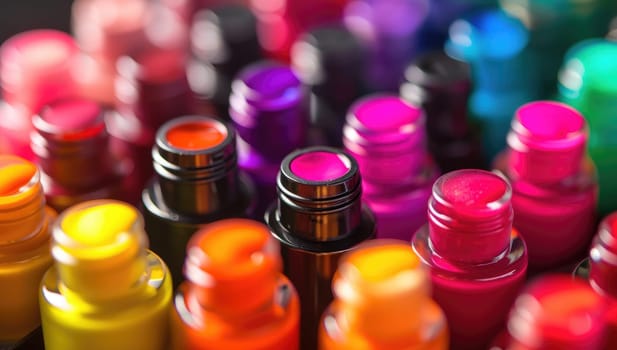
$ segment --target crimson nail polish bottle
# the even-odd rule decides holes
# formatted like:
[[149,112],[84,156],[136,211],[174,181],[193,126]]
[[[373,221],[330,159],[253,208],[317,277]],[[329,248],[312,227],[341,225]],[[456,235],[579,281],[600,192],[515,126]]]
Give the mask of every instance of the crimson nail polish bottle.
[[603,350],[615,349],[606,343],[606,324],[604,320],[607,310],[607,300],[596,293],[585,283],[566,275],[546,275],[533,282],[518,296],[510,313],[507,325],[507,332],[501,335],[491,348],[498,350],[544,350],[561,349],[584,350]]
[[430,269],[433,288],[433,297],[445,312],[451,334],[451,349],[484,349],[504,325],[510,308],[525,279],[527,267],[527,255],[524,241],[512,227],[513,212],[511,203],[512,189],[507,180],[501,176],[484,170],[465,169],[451,172],[440,177],[434,184],[428,211],[428,225],[419,230],[412,242],[412,247]]
[[301,149],[291,153],[282,161],[277,179],[278,197],[265,214],[265,221],[274,236],[281,244],[284,272],[296,288],[300,297],[301,307],[300,337],[302,350],[314,350],[317,345],[317,334],[320,317],[332,299],[331,282],[341,255],[364,241],[375,237],[375,219],[369,208],[361,203],[362,186],[358,165],[352,157],[339,149],[321,146]]
[[259,200],[255,211],[258,218],[262,218],[266,209],[276,198],[276,176],[283,158],[293,151],[305,145],[308,127],[308,122],[305,90],[297,76],[289,66],[269,61],[263,61],[248,66],[237,75],[232,85],[229,113],[237,133],[238,164],[240,168],[252,178],[255,185]]
[[38,29],[23,32],[13,36],[4,42],[0,48],[0,83],[3,101],[0,101],[0,138],[7,152],[33,161],[34,156],[30,147],[30,134],[32,130],[31,117],[38,112],[41,107],[55,100],[75,95],[76,89],[71,70],[78,53],[78,48],[72,37],[65,33],[56,30]]
[[291,55],[291,64],[303,84],[307,86],[310,96],[310,105],[309,109],[311,129],[309,140],[311,144],[326,145],[337,147],[342,147],[342,130],[345,120],[345,116],[351,104],[366,91],[363,75],[358,73],[365,71],[365,49],[357,38],[341,24],[330,24],[317,27],[306,33],[292,46]]
[[503,172],[509,179],[512,185],[512,204],[515,214],[513,224],[525,240],[528,249],[530,270],[537,272],[580,260],[585,254],[594,233],[597,201],[597,183],[593,166],[586,155],[587,133],[586,123],[582,115],[573,108],[561,103],[548,101],[536,101],[524,105],[517,109],[514,116],[511,129],[507,137],[508,148],[496,158],[495,168]]
[[257,36],[257,18],[247,7],[239,5],[222,5],[207,9],[203,9],[194,15],[190,34],[192,57],[187,68],[189,83],[198,101],[200,114],[210,111],[208,114],[216,113],[216,115],[225,120],[229,119],[229,98],[233,79],[244,67],[261,59],[262,55]]
[[343,141],[346,151],[356,159],[362,175],[363,199],[376,215],[378,238],[391,238],[409,241],[417,230],[427,222],[427,202],[431,195],[432,185],[439,175],[437,168],[426,149],[425,116],[423,110],[407,102],[395,95],[374,95],[363,99],[353,104],[349,111],[343,131]]
[[239,171],[237,163],[235,132],[229,125],[213,117],[197,116],[184,116],[165,123],[157,132],[156,142],[151,154],[155,175],[141,195],[146,229],[149,236],[152,249],[167,263],[172,274],[175,287],[183,280],[182,268],[186,255],[186,247],[191,237],[202,225],[226,218],[252,216],[254,205],[256,200],[253,187],[248,177]]
[[[119,59],[117,65],[118,75],[115,82],[116,102],[116,111],[109,114],[106,121],[112,138],[112,146],[115,152],[125,158],[131,160],[130,175],[126,177],[124,186],[132,193],[142,190],[153,174],[151,151],[155,141],[155,135],[158,128],[171,119],[192,113],[195,107],[193,96],[188,84],[185,67],[186,59],[186,53],[176,50],[153,49],[140,52],[133,57],[125,56]],[[139,203],[139,196],[128,199],[130,203]]]
[[617,348],[617,213],[612,213],[603,219],[591,246],[588,262],[589,272],[588,279],[591,286],[596,292],[610,299],[610,310],[607,316],[608,333],[607,340],[607,349]]
[[[104,119],[106,111],[96,102],[80,98],[71,98],[56,101],[42,108],[41,112],[33,117],[34,130],[31,139],[31,146],[41,169],[41,179],[48,205],[60,212],[73,205],[88,200],[108,198],[113,199],[123,199],[128,195],[122,187],[122,178],[127,175],[127,162],[117,159],[111,152],[109,135],[107,132]],[[134,191],[133,195],[137,195],[140,191]]]
[[440,169],[443,173],[458,169],[471,168],[481,168],[485,166],[478,136],[472,127],[468,112],[468,108],[472,84],[469,66],[466,62],[453,59],[442,51],[432,51],[419,56],[406,68],[403,82],[400,87],[400,95],[406,100],[415,105],[422,107],[426,115],[426,130],[428,138],[428,147]]

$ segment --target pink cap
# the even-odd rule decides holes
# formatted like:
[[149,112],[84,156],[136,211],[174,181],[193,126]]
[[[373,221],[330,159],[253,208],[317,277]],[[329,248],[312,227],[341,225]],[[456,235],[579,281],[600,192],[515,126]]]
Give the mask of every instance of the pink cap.
[[290,164],[291,172],[299,178],[307,181],[324,182],[339,179],[349,172],[351,165],[348,160],[339,154],[331,152],[321,151],[316,151],[302,154],[292,160]]
[[526,104],[518,109],[512,123],[512,128],[507,138],[510,149],[510,166],[516,174],[527,180],[541,182],[558,182],[579,172],[584,157],[587,138],[586,125],[584,118],[578,111],[567,105],[551,101],[538,101]]
[[469,263],[479,263],[493,261],[508,250],[512,228],[513,212],[511,202],[512,189],[509,183],[503,177],[491,172],[475,169],[465,169],[451,172],[442,176],[435,182],[429,204],[428,214],[430,239],[436,253],[448,260]]
[[52,30],[31,30],[16,35],[6,41],[0,49],[0,73],[3,98],[7,103],[22,105],[34,114],[45,104],[56,99],[69,96],[75,93],[75,88],[71,73],[71,68],[78,53],[78,49],[71,36],[63,32]]

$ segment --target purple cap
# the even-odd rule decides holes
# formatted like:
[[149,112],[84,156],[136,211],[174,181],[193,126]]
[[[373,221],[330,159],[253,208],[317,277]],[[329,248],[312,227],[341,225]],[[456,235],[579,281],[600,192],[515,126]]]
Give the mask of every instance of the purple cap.
[[239,137],[249,145],[251,149],[265,158],[280,161],[286,154],[303,145],[308,121],[304,108],[304,90],[299,79],[288,66],[272,62],[261,62],[249,66],[239,73],[232,85],[232,92],[230,98],[230,115],[236,127]]

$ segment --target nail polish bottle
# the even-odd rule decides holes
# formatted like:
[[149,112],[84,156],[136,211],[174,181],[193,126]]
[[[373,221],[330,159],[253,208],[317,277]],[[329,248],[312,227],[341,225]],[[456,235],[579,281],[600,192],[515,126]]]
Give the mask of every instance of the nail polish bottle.
[[[133,57],[125,56],[118,60],[117,68],[118,74],[115,84],[116,98],[116,112],[108,114],[106,122],[112,138],[112,147],[115,153],[126,159],[130,159],[132,163],[129,176],[125,178],[125,187],[133,190],[138,189],[143,189],[153,175],[151,152],[155,141],[155,136],[157,129],[166,122],[174,118],[191,114],[195,108],[193,96],[188,84],[185,67],[186,59],[186,54],[178,50],[153,49],[140,52]],[[139,203],[139,196],[129,199],[129,203]]]
[[254,202],[252,184],[246,176],[238,171],[234,130],[225,123],[214,118],[198,116],[187,116],[170,120],[158,130],[155,145],[152,151],[152,156],[156,175],[142,194],[142,203],[145,219],[145,225],[152,248],[168,265],[177,286],[182,280],[182,265],[185,259],[186,246],[191,236],[204,224],[225,218],[251,216]]
[[529,75],[534,75],[542,91],[540,98],[550,98],[554,96],[559,67],[565,54],[570,47],[583,40],[593,38],[601,37],[605,35],[612,17],[617,13],[617,3],[610,0],[593,0],[582,2],[574,0],[559,0],[547,2],[541,2],[522,0],[500,0],[500,7],[511,15],[520,19],[529,30],[529,45],[527,50],[533,58],[529,68]]
[[425,120],[424,112],[418,107],[412,105],[395,95],[372,95],[353,104],[349,111],[343,133],[343,141],[346,151],[356,159],[362,176],[362,198],[377,217],[377,238],[393,238],[409,241],[417,230],[427,222],[427,203],[431,193],[432,185],[439,175],[437,168],[426,149]]
[[597,185],[594,167],[586,156],[587,131],[585,119],[579,112],[565,104],[549,101],[536,101],[524,105],[517,109],[512,122],[512,126],[507,138],[508,148],[496,158],[495,167],[506,175],[512,184],[512,204],[515,214],[513,224],[525,240],[528,250],[530,271],[538,272],[580,260],[585,254],[594,233],[597,202]]
[[310,142],[319,145],[328,145],[334,147],[342,147],[342,130],[346,113],[352,103],[365,92],[365,83],[361,73],[365,70],[365,49],[356,37],[341,24],[331,24],[318,27],[306,33],[292,46],[291,55],[292,67],[302,82],[310,92],[310,117],[311,131]]
[[40,29],[22,32],[6,40],[0,48],[0,83],[3,100],[0,104],[0,138],[5,138],[8,146],[8,152],[25,158],[29,160],[33,159],[29,137],[32,130],[31,117],[44,105],[56,99],[74,95],[76,91],[73,78],[70,71],[78,52],[78,47],[72,38],[66,33],[54,30]]
[[190,36],[193,56],[188,65],[188,79],[192,90],[199,102],[200,113],[214,114],[225,120],[229,120],[229,99],[232,81],[242,68],[261,59],[262,54],[257,35],[257,18],[247,7],[239,5],[222,5],[197,12],[193,18]]
[[80,94],[85,97],[106,104],[114,104],[114,81],[116,73],[115,63],[119,57],[137,52],[143,49],[147,42],[144,28],[151,2],[147,0],[74,0],[71,11],[71,30],[79,46],[81,53],[73,69],[73,73],[80,90]]
[[269,57],[278,61],[289,62],[291,46],[302,34],[313,28],[323,24],[333,23],[341,20],[344,8],[349,0],[314,0],[309,2],[292,0],[264,0],[260,1],[249,1],[252,10],[258,18],[258,33],[261,46]]
[[428,225],[419,230],[412,242],[413,248],[426,265],[430,268],[434,299],[444,310],[449,326],[453,349],[477,349],[486,348],[491,340],[504,325],[510,308],[525,279],[527,267],[527,255],[524,241],[512,227],[513,212],[511,202],[512,188],[506,179],[492,172],[474,169],[452,171],[442,176],[435,182],[428,210]]
[[364,241],[375,237],[375,220],[371,211],[361,203],[362,188],[358,165],[352,157],[337,149],[322,146],[301,149],[291,153],[283,160],[277,177],[278,199],[266,212],[265,220],[275,238],[281,242],[284,271],[298,291],[301,303],[301,314],[300,333],[301,349],[315,349],[317,344],[317,332],[319,320],[328,304],[332,301],[331,282],[339,259],[342,254]]
[[617,77],[617,70],[613,63],[617,58],[617,42],[613,42],[603,39],[592,39],[581,42],[568,51],[559,75],[559,100],[570,105],[579,111],[585,118],[589,126],[589,136],[588,151],[597,169],[599,192],[598,209],[601,217],[617,209],[617,184],[614,180],[617,176],[617,159],[614,155],[617,150],[617,143],[613,135],[613,117],[617,111],[617,85],[612,77]]
[[422,107],[426,115],[426,130],[428,138],[428,148],[443,173],[458,169],[483,167],[482,152],[478,137],[473,129],[468,116],[468,107],[471,90],[471,80],[469,67],[467,63],[452,58],[441,51],[431,51],[416,58],[405,70],[404,79],[399,91],[402,98],[414,105]]
[[514,111],[522,104],[538,99],[537,85],[529,71],[529,57],[525,51],[528,44],[528,32],[522,22],[499,9],[476,12],[454,22],[450,27],[448,40],[445,46],[446,53],[455,58],[469,63],[474,86],[469,102],[470,118],[480,133],[485,162],[488,168],[496,154],[505,148],[507,134]]
[[448,337],[447,322],[442,310],[430,297],[430,282],[428,273],[417,256],[407,242],[395,240],[377,240],[362,244],[342,257],[332,284],[332,289],[335,296],[333,303],[327,308],[320,322],[319,337],[319,350],[351,349],[362,350],[395,349],[448,349]]
[[607,307],[606,300],[596,293],[585,283],[566,275],[548,275],[539,278],[526,287],[522,293],[518,296],[510,313],[507,325],[507,331],[499,342],[490,348],[500,350],[547,350],[551,349],[594,350],[611,349],[605,342],[606,330],[604,319]]
[[45,350],[110,349],[125,350],[167,350],[168,334],[168,318],[171,304],[172,290],[171,277],[164,262],[156,255],[147,249],[148,243],[142,218],[137,209],[124,202],[109,200],[83,202],[64,211],[53,226],[51,250],[55,265],[43,276],[40,293],[40,304]]
[[612,213],[603,219],[599,226],[598,231],[592,242],[589,258],[583,262],[588,266],[588,281],[592,288],[599,294],[609,298],[610,302],[610,310],[606,320],[608,329],[607,336],[607,349],[611,349],[617,347],[617,262],[615,258],[617,255],[617,213]]
[[293,350],[299,348],[299,332],[300,308],[298,295],[290,281],[283,275],[279,245],[263,223],[246,219],[225,219],[207,225],[198,231],[189,242],[184,270],[187,281],[181,285],[174,299],[175,308],[172,330],[172,349],[179,350],[238,349],[271,350]]
[[230,116],[238,135],[238,165],[253,179],[259,200],[256,209],[257,216],[261,216],[276,197],[276,176],[283,158],[291,152],[305,145],[308,126],[308,116],[305,91],[295,73],[288,66],[268,61],[253,64],[242,70],[233,82],[230,100]]
[[404,70],[409,61],[419,52],[419,31],[427,17],[430,5],[428,0],[352,0],[345,9],[344,22],[348,29],[358,37],[367,48],[368,52],[368,66],[365,74],[369,90],[374,93],[384,91],[397,92]]
[[39,284],[44,272],[53,264],[49,250],[50,226],[56,215],[52,209],[45,206],[45,197],[39,180],[40,174],[35,165],[20,157],[9,155],[0,155],[0,285],[3,289],[0,301],[0,348],[10,346],[36,328],[40,323],[38,296]]
[[[41,168],[41,180],[48,204],[59,212],[73,205],[88,200],[109,198],[124,199],[125,195],[121,180],[126,173],[127,164],[114,157],[111,153],[109,138],[104,121],[106,111],[96,102],[80,98],[68,98],[53,102],[43,107],[39,113],[33,117],[34,132],[31,137],[32,149]],[[135,196],[141,191],[133,191]]]

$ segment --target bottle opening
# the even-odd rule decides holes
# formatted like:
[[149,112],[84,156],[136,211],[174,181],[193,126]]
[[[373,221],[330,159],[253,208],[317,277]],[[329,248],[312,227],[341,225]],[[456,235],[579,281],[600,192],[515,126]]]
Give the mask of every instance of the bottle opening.
[[585,122],[581,114],[574,109],[564,104],[555,102],[545,101],[540,101],[527,104],[521,107],[517,112],[517,118],[522,127],[536,138],[548,141],[556,141],[569,139],[579,135],[585,126]]
[[84,139],[103,132],[105,128],[101,107],[96,102],[84,99],[68,99],[54,102],[44,107],[40,114],[40,118],[34,118],[33,123],[37,130],[41,132],[50,134],[61,139],[70,140]]
[[290,164],[290,168],[292,173],[299,178],[308,181],[313,181],[322,182],[335,180],[340,178],[347,174],[351,168],[351,164],[349,159],[337,153],[325,151],[314,151],[301,154],[292,160]]
[[394,128],[413,125],[422,117],[422,110],[406,102],[401,98],[394,96],[383,96],[369,99],[357,105],[352,112],[355,116],[358,122],[366,128],[377,131],[390,130]]
[[169,145],[180,149],[193,151],[213,148],[220,145],[227,137],[227,130],[219,123],[207,120],[201,121],[189,121],[175,125],[168,130],[165,137]]

